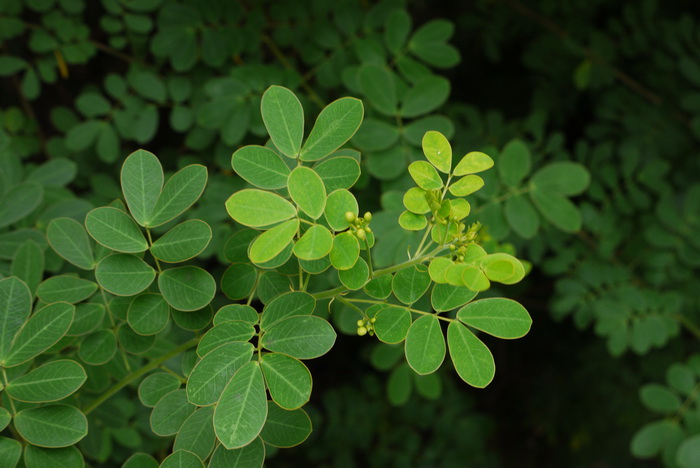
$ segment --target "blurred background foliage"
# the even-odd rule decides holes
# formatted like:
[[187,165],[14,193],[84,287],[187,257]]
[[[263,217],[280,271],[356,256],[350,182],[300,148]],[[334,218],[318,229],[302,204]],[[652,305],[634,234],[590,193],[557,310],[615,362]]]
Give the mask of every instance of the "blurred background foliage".
[[[202,255],[218,278],[229,263],[223,249],[233,226],[222,206],[227,197],[245,184],[231,172],[230,155],[243,144],[264,144],[265,129],[259,111],[261,94],[272,83],[294,88],[311,116],[338,96],[359,96],[366,104],[365,122],[350,144],[362,152],[362,177],[355,188],[361,208],[375,212],[378,267],[402,260],[419,241],[397,226],[403,192],[412,185],[406,165],[421,157],[420,140],[426,130],[439,130],[455,143],[456,154],[483,150],[497,162],[472,205],[472,216],[485,225],[485,241],[532,263],[532,271],[523,283],[506,291],[528,308],[535,322],[529,336],[514,343],[488,342],[500,367],[487,390],[468,389],[447,369],[422,382],[396,361],[394,351],[372,339],[342,336],[330,355],[311,365],[316,381],[310,408],[315,429],[310,441],[297,448],[269,455],[268,466],[480,466],[559,467],[700,466],[700,358],[695,355],[700,334],[700,157],[700,28],[697,7],[689,2],[574,0],[476,0],[469,2],[384,1],[70,0],[2,0],[0,14],[0,275],[9,276],[21,244],[29,237],[45,250],[45,271],[62,272],[63,262],[47,245],[44,232],[49,220],[66,215],[82,222],[87,211],[120,196],[118,170],[125,155],[140,147],[155,152],[169,171],[196,162],[208,165],[211,180],[192,217],[204,220],[214,228],[214,240]],[[158,452],[164,444],[148,432],[147,413],[138,403],[115,399],[94,416],[109,430],[80,443],[89,463],[99,466],[117,465],[133,451]],[[564,169],[569,162],[584,164],[591,176],[588,188],[572,186]],[[336,325],[351,336],[357,327],[338,310]],[[128,420],[110,420],[110,405],[131,409]],[[560,181],[542,187],[537,178]]]

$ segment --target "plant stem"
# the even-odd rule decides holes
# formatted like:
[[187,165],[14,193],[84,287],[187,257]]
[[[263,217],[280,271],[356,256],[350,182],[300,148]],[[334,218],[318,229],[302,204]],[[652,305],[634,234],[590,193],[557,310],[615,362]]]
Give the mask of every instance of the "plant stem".
[[[16,409],[14,405],[13,399],[8,393],[7,395],[10,405],[13,417],[16,413]],[[4,386],[6,388],[9,382],[7,376],[4,366],[2,369],[2,374]]]
[[411,312],[412,312],[424,315],[434,315],[439,319],[448,322],[453,322],[457,320],[446,317],[441,316],[436,313],[424,311],[416,309],[406,306],[394,304],[390,304],[384,301],[373,300],[367,299],[343,298],[337,298],[344,303],[353,302],[359,303],[378,304],[387,304],[388,306],[392,306],[404,308]]
[[672,317],[683,325],[688,331],[694,335],[696,339],[700,339],[700,328],[685,316],[681,314],[674,314]]
[[152,370],[157,368],[162,364],[177,355],[197,345],[200,338],[195,338],[175,348],[167,353],[143,366],[125,377],[114,385],[83,409],[83,413],[86,415],[90,413],[120,390],[135,380]]

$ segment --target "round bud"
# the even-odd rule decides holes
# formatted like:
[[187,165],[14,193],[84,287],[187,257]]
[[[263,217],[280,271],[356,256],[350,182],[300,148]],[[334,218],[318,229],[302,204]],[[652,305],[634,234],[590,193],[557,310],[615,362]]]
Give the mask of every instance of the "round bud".
[[355,221],[356,217],[354,213],[348,211],[348,212],[345,213],[345,220],[349,223],[353,223],[351,222]]
[[364,324],[364,320],[361,319],[356,322],[358,327],[362,327]]
[[363,336],[366,335],[368,330],[364,326],[357,328],[357,333],[359,336]]
[[450,244],[449,248],[453,251],[456,250],[456,246],[454,244]]
[[464,261],[464,258],[466,258],[462,255],[461,254],[458,258],[458,259],[460,262]]
[[368,226],[367,226],[364,228],[367,233],[371,233],[372,231],[370,227]]
[[365,221],[370,222],[372,218],[372,214],[370,212],[366,212],[364,215],[364,217]]
[[356,232],[357,238],[361,240],[365,240],[366,238],[366,231],[363,229],[358,229]]
[[376,321],[376,318],[374,317],[372,318],[371,318],[370,322],[373,323],[377,322]]

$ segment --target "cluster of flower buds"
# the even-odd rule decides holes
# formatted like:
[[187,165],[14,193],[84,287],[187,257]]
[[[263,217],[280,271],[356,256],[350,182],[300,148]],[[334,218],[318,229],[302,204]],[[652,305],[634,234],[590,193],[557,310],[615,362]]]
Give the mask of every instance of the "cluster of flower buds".
[[459,262],[464,261],[464,256],[466,252],[468,245],[475,243],[480,229],[482,225],[478,221],[470,225],[467,230],[465,223],[459,223],[458,232],[454,237],[453,243],[449,246],[454,256],[454,260]]
[[363,217],[359,217],[349,211],[345,213],[345,219],[350,225],[351,230],[360,241],[364,241],[367,237],[367,234],[372,232],[369,224],[372,218],[372,214],[370,212],[366,212]]
[[357,321],[357,327],[358,325],[357,333],[360,337],[368,334],[373,337],[374,333],[374,327],[373,325],[377,319],[373,317],[372,319],[367,318],[361,319]]

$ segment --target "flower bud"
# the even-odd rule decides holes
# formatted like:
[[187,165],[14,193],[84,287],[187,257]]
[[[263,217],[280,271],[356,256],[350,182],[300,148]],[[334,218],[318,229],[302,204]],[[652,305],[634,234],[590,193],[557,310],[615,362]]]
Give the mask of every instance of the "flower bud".
[[366,232],[365,230],[361,228],[356,231],[357,238],[361,240],[365,240],[366,238]]
[[366,222],[370,222],[372,218],[372,214],[370,212],[366,212],[364,215],[364,218]]
[[345,213],[345,220],[349,223],[353,223],[351,222],[355,221],[356,217],[354,213],[348,211],[348,212]]
[[357,333],[359,336],[363,336],[366,335],[368,330],[363,326],[362,326],[357,329]]

